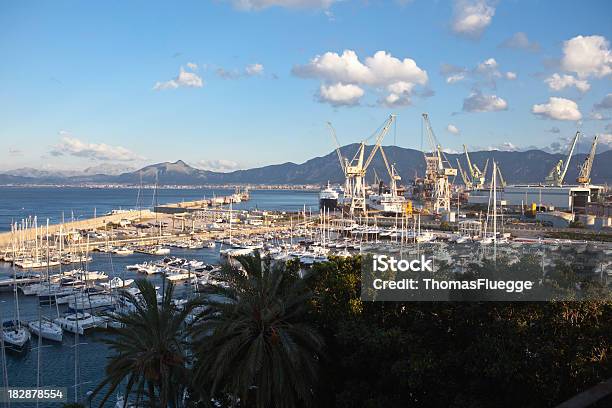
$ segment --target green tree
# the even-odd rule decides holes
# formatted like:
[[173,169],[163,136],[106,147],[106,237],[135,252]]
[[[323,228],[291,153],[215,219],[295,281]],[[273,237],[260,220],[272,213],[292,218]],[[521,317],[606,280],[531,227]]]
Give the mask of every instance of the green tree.
[[114,353],[109,359],[106,367],[104,379],[94,392],[95,395],[104,390],[101,407],[120,385],[125,381],[125,395],[135,395],[137,404],[145,404],[151,407],[177,407],[189,380],[189,371],[187,366],[185,340],[185,318],[191,311],[195,304],[189,303],[179,310],[172,301],[174,288],[172,284],[167,285],[158,306],[156,288],[149,281],[139,280],[135,283],[140,292],[137,296],[124,292],[122,296],[129,308],[130,312],[109,315],[120,328],[108,328],[109,337],[104,340]]
[[318,375],[320,355],[323,345],[322,337],[310,326],[303,322],[312,296],[302,279],[279,263],[272,267],[269,260],[264,261],[258,255],[251,257],[238,257],[239,266],[226,264],[218,278],[225,284],[215,286],[204,295],[205,310],[198,318],[193,328],[194,350],[196,358],[194,370],[196,382],[199,388],[209,388],[214,398],[229,399],[241,406],[266,408],[273,407],[291,408],[314,405]]

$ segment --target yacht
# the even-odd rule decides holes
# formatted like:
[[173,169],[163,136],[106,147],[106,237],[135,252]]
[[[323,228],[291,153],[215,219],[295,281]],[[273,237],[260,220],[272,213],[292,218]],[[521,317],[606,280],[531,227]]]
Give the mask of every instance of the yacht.
[[68,301],[68,306],[70,310],[75,311],[87,311],[103,309],[107,309],[113,306],[115,302],[115,300],[113,296],[106,294],[98,294],[94,295],[84,295],[76,298],[74,297]]
[[319,207],[322,209],[330,209],[332,210],[338,207],[339,192],[332,188],[328,181],[327,187],[319,192]]
[[85,330],[97,328],[107,328],[107,321],[101,317],[94,316],[88,313],[79,312],[65,315],[66,316],[55,319],[54,322],[61,326],[61,328],[72,333],[84,334]]
[[30,340],[31,335],[27,327],[17,320],[8,320],[3,322],[2,327],[2,333],[3,339],[6,349],[17,352],[21,352],[25,351]]
[[38,336],[40,336],[44,339],[60,342],[61,344],[63,337],[63,331],[61,327],[57,324],[47,319],[38,320],[29,322],[28,326],[31,332]]

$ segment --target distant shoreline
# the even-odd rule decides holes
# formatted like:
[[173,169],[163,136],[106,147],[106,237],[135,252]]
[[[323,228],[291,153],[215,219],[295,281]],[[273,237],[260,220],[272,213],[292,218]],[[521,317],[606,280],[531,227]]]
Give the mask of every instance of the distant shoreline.
[[129,184],[40,184],[0,184],[1,188],[72,188],[95,189],[153,189],[157,187],[159,189],[173,189],[177,190],[190,189],[237,189],[235,188],[254,190],[293,190],[316,191],[320,189],[321,185],[277,185],[255,184],[222,184],[216,185],[212,184],[202,185],[159,185],[157,186],[150,184],[137,185]]

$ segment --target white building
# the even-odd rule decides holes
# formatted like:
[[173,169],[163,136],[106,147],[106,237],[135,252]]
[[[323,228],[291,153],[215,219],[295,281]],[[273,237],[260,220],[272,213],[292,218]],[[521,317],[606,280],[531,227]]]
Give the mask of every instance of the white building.
[[[523,205],[531,207],[533,203],[538,207],[542,207],[549,210],[552,209],[581,212],[584,212],[587,203],[594,202],[604,188],[600,186],[565,186],[561,187],[537,185],[511,185],[498,192],[498,199],[506,201],[506,205],[510,207]],[[468,203],[473,204],[487,204],[489,199],[489,190],[484,189],[470,192],[468,199]]]

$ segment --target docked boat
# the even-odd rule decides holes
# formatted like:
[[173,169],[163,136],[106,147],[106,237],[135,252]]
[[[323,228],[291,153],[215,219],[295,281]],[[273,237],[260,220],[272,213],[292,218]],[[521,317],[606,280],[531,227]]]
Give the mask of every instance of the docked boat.
[[52,321],[45,319],[28,322],[28,326],[31,332],[32,333],[45,339],[53,341],[62,342],[63,336],[63,331],[61,327],[57,324]]
[[56,319],[53,321],[57,324],[60,325],[62,329],[75,334],[84,334],[85,331],[96,328],[107,328],[107,322],[103,317],[94,316],[88,313],[78,312],[80,313],[72,313]]
[[27,327],[18,320],[8,320],[3,322],[2,327],[2,333],[3,339],[6,349],[20,353],[25,351],[30,340],[31,335]]
[[117,248],[112,251],[113,254],[125,256],[126,255],[130,255],[134,253],[135,252],[131,249],[126,247],[119,247],[121,248]]
[[108,309],[112,307],[115,303],[115,299],[113,296],[106,294],[99,294],[97,295],[84,295],[77,297],[72,297],[68,302],[68,306],[70,310],[75,311],[91,311]]
[[101,283],[100,286],[101,286],[106,289],[117,289],[127,287],[131,285],[134,281],[134,279],[128,279],[124,280],[119,277],[114,277],[108,282]]

